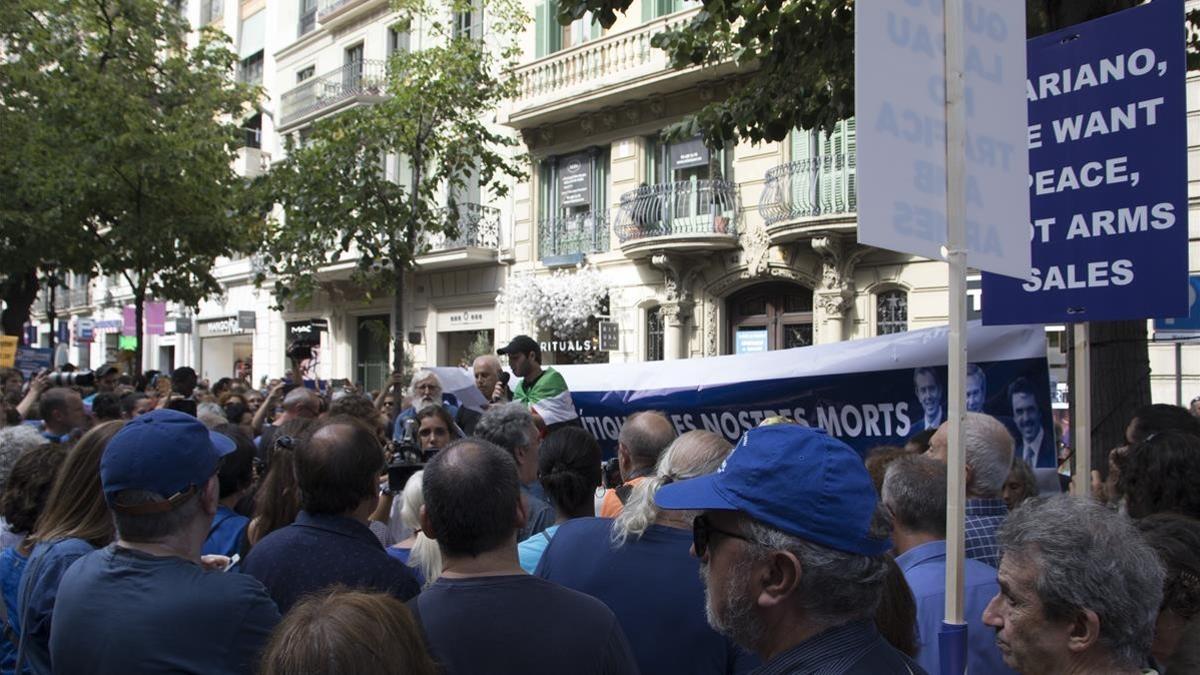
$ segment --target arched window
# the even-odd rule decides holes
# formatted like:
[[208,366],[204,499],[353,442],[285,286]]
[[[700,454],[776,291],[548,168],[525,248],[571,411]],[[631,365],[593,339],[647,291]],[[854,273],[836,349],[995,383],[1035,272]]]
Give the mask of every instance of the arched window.
[[645,361],[663,361],[665,348],[664,339],[664,329],[661,305],[647,309],[645,329],[646,337],[646,346]]
[[878,293],[876,297],[877,316],[876,323],[876,335],[885,335],[904,332],[908,330],[907,315],[907,291],[897,289]]

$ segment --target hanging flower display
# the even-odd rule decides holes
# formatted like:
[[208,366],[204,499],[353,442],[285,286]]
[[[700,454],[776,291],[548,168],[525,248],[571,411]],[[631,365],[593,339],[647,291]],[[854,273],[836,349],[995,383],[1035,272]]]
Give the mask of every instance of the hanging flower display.
[[557,270],[548,275],[526,274],[512,277],[500,295],[499,301],[517,313],[529,318],[541,329],[562,337],[580,334],[587,326],[588,320],[599,312],[609,290],[600,272],[592,267],[583,267],[576,270]]

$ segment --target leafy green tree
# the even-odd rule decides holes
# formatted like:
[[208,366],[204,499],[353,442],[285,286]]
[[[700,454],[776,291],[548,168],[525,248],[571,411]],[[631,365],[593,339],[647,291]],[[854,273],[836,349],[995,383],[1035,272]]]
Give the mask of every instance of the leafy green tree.
[[[393,361],[396,371],[404,367],[403,301],[406,276],[434,234],[458,235],[458,206],[443,196],[463,188],[469,180],[477,180],[481,189],[499,197],[507,194],[507,181],[523,176],[522,161],[514,157],[517,140],[491,122],[495,110],[516,92],[508,73],[520,55],[515,38],[528,19],[516,0],[456,1],[450,5],[455,12],[483,11],[488,20],[485,36],[460,31],[444,22],[445,6],[421,0],[401,0],[392,4],[401,17],[399,29],[425,24],[432,45],[419,50],[395,53],[389,61],[384,100],[317,121],[301,147],[288,139],[286,159],[273,168],[260,185],[268,200],[279,205],[262,244],[269,269],[259,282],[273,276],[275,298],[280,305],[309,303],[318,287],[317,271],[343,261],[353,261],[352,281],[368,294],[389,293],[393,296]],[[389,160],[399,157],[408,167],[408,180],[397,180],[387,172]]]
[[[6,78],[17,86],[4,97],[28,117],[22,124],[32,138],[21,146],[31,162],[45,161],[36,180],[18,175],[12,180],[19,192],[9,197],[18,208],[11,222],[27,221],[31,225],[24,240],[0,255],[32,254],[26,265],[41,267],[64,258],[63,268],[122,276],[131,288],[137,317],[135,369],[141,365],[144,302],[152,296],[193,306],[222,289],[212,273],[215,259],[249,249],[259,216],[242,207],[247,184],[232,168],[239,134],[237,122],[258,96],[253,88],[233,80],[235,57],[223,33],[204,28],[196,45],[188,47],[189,23],[170,4],[154,0],[98,0],[86,3],[15,0],[25,11],[11,15],[22,22],[4,37],[17,64]],[[67,191],[63,206],[54,205],[59,187]],[[5,232],[10,228],[6,207]],[[50,242],[42,252],[35,247]]]
[[[688,25],[655,36],[651,44],[666,51],[674,69],[709,66],[734,60],[747,71],[725,99],[711,102],[667,131],[673,137],[701,134],[712,148],[738,141],[783,140],[794,128],[827,129],[854,114],[854,0],[702,0],[702,8]],[[1149,368],[1145,321],[1090,323],[1092,344],[1093,466],[1105,469],[1109,448],[1124,444],[1124,427],[1138,406],[1150,403]],[[1139,5],[1141,0],[1026,0],[1028,35],[1032,37]],[[632,0],[559,0],[559,21],[565,25],[591,11],[606,28],[628,9]],[[1200,9],[1189,12],[1188,68],[1200,68]]]

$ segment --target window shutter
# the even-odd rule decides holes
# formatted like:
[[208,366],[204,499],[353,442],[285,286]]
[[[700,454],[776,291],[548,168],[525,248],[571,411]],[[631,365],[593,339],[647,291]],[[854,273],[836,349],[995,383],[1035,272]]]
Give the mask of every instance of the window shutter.
[[815,215],[813,211],[817,205],[815,191],[817,187],[816,179],[819,172],[813,152],[813,133],[802,129],[794,129],[790,135],[790,144],[791,162],[801,162],[791,173],[787,187],[790,202],[796,210],[805,215]]

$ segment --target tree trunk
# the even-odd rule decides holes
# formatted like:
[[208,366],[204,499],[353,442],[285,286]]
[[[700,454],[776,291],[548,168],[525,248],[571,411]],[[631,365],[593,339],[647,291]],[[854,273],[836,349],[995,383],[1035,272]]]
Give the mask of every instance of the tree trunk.
[[394,283],[394,291],[392,311],[393,357],[393,371],[402,373],[404,369],[404,329],[403,320],[404,268],[399,257],[395,256],[392,260],[395,278]]
[[[1089,335],[1092,347],[1089,365],[1091,375],[1092,427],[1089,431],[1072,426],[1072,436],[1090,432],[1092,467],[1106,477],[1108,472],[1108,454],[1110,450],[1125,443],[1125,429],[1137,408],[1150,403],[1150,371],[1146,324],[1144,320],[1089,323]],[[1075,377],[1072,347],[1068,373],[1073,384]]]
[[142,370],[143,344],[143,324],[146,290],[144,286],[140,284],[135,290],[134,303],[135,301],[135,329],[134,333],[135,339],[134,355],[131,367],[131,374],[135,376],[141,374]]
[[50,326],[49,341],[49,345],[52,355],[56,346],[57,338],[57,328],[56,324],[57,318],[56,304],[57,286],[52,280],[49,290],[49,303],[47,309],[47,318]]
[[0,287],[0,295],[5,303],[5,308],[0,315],[0,327],[5,335],[15,335],[19,337],[21,344],[25,344],[24,326],[30,319],[32,305],[36,299],[39,287],[36,269],[31,269],[19,274],[9,275]]

